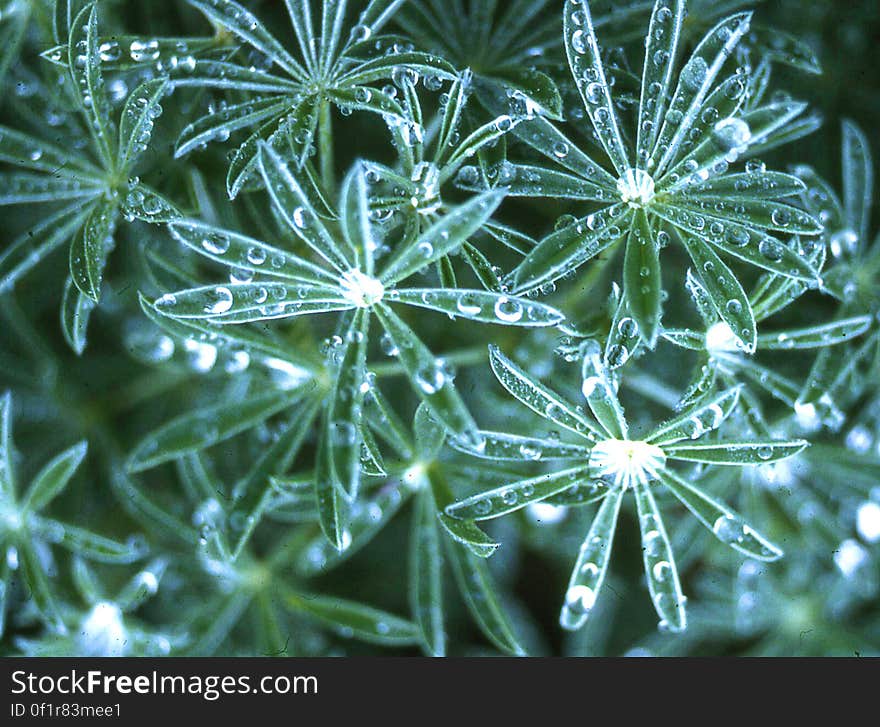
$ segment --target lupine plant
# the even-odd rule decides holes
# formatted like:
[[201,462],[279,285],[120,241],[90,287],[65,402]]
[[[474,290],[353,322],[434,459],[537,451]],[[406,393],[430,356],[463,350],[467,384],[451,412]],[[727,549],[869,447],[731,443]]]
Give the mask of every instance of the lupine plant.
[[[0,206],[0,653],[35,655],[311,655],[880,654],[877,594],[880,587],[880,245],[872,240],[873,160],[868,129],[876,125],[878,88],[863,78],[856,94],[840,38],[828,36],[824,2],[799,15],[782,3],[663,0],[284,0],[11,0],[0,7]],[[845,42],[871,38],[867,20]]]

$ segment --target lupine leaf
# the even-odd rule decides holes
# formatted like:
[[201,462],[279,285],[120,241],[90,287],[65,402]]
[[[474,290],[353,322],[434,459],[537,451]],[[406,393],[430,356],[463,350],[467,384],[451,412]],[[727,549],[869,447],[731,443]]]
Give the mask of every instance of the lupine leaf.
[[783,442],[772,441],[760,442],[729,442],[706,444],[667,444],[663,449],[667,456],[671,459],[729,465],[763,464],[778,461],[792,456],[803,450],[809,444],[802,440]]
[[341,635],[379,644],[402,645],[418,643],[419,639],[418,630],[414,624],[399,617],[363,604],[337,598],[332,598],[316,595],[308,595],[287,590],[283,603],[287,608],[316,619],[333,629]]
[[444,628],[444,616],[442,578],[442,568],[443,560],[439,532],[436,519],[437,515],[430,491],[426,490],[417,497],[412,530],[410,537],[409,588],[410,605],[415,619],[420,628],[424,647],[428,654],[434,656],[444,656],[446,651],[446,636]]
[[648,483],[636,482],[634,487],[641,534],[644,566],[650,593],[656,610],[661,619],[661,626],[673,632],[683,631],[686,627],[686,617],[682,592],[677,569],[669,540],[664,526],[662,517]]
[[78,468],[86,454],[87,442],[80,442],[57,456],[45,466],[35,478],[22,504],[22,509],[37,512],[41,510],[51,502],[66,486]]
[[439,420],[445,424],[453,435],[474,442],[479,442],[479,433],[477,427],[444,367],[443,360],[435,357],[416,336],[410,328],[386,305],[380,304],[374,307],[376,315],[398,351],[398,359],[406,370],[416,392],[431,409]]
[[258,394],[241,401],[233,409],[224,403],[187,413],[167,423],[145,437],[129,456],[128,471],[136,472],[148,469],[187,453],[206,448],[248,429],[297,401],[303,395],[299,390],[282,395],[275,392]]
[[623,494],[622,488],[617,488],[610,491],[604,499],[582,544],[569,582],[560,616],[560,625],[566,629],[573,630],[581,628],[586,622],[594,605],[606,577]]
[[761,536],[738,515],[724,505],[667,470],[661,473],[662,482],[697,518],[705,526],[722,542],[748,556],[767,561],[776,560],[782,556],[782,550]]
[[518,641],[506,615],[503,610],[487,567],[486,563],[458,544],[449,543],[446,551],[451,562],[458,586],[470,611],[481,630],[498,648],[507,653],[519,656],[525,655],[525,651]]

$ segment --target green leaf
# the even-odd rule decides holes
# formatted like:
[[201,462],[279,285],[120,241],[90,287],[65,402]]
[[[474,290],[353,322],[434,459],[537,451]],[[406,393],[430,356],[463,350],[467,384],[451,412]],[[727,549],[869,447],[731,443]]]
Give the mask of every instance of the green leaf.
[[99,196],[104,191],[92,180],[87,178],[83,180],[72,176],[49,176],[27,172],[14,172],[4,174],[0,179],[0,206],[65,201]]
[[134,218],[152,224],[167,223],[180,217],[181,213],[173,203],[161,194],[143,184],[136,184],[128,193],[123,201],[122,210],[127,219]]
[[206,115],[187,125],[180,134],[176,143],[175,158],[179,158],[201,148],[209,142],[226,140],[231,133],[276,118],[284,113],[289,107],[289,101],[285,99],[280,101],[276,98],[272,97],[267,99],[247,101],[243,103],[227,106],[220,110]]
[[681,413],[661,425],[648,436],[646,441],[661,447],[685,439],[695,439],[719,428],[736,408],[742,387],[737,385],[719,394],[709,394],[704,397]]
[[749,227],[792,234],[816,235],[822,231],[822,225],[810,215],[794,207],[775,201],[763,199],[730,199],[703,195],[697,199],[677,198],[674,204],[677,208],[704,214],[712,218],[733,222]]
[[187,87],[212,88],[221,90],[279,94],[291,98],[301,89],[300,84],[276,76],[269,72],[239,65],[235,63],[200,58],[189,64],[182,64],[175,68],[167,69],[170,88],[174,90]]
[[130,94],[121,113],[119,135],[119,148],[117,153],[118,165],[124,171],[131,169],[148,146],[152,137],[155,121],[162,112],[161,101],[168,88],[167,79],[157,79],[141,84]]
[[771,171],[757,171],[753,172],[728,174],[711,178],[703,182],[688,184],[686,191],[689,196],[716,198],[732,200],[774,199],[802,194],[807,190],[807,186],[802,179],[792,175]]
[[590,478],[589,467],[584,464],[573,468],[526,479],[466,498],[446,507],[445,511],[447,515],[453,518],[478,521],[496,518],[556,495],[579,485]]
[[70,249],[70,275],[78,290],[97,304],[100,296],[102,279],[108,249],[108,240],[112,238],[115,230],[118,200],[114,199],[102,199],[93,206],[84,224],[74,237]]
[[388,295],[388,300],[418,307],[426,308],[448,314],[449,316],[490,323],[523,327],[543,327],[555,325],[564,319],[564,314],[545,304],[523,298],[485,291],[461,289],[437,289],[406,289],[396,290]]
[[583,387],[582,391],[594,416],[611,438],[622,439],[627,439],[628,428],[623,409],[617,397],[616,387],[599,354],[589,354],[584,357],[582,368]]
[[613,103],[592,21],[589,5],[586,0],[574,0],[567,4],[563,16],[563,34],[566,53],[571,71],[597,136],[620,176],[630,167],[626,147],[620,134],[616,107]]
[[722,542],[745,555],[764,561],[773,561],[782,557],[783,551],[758,533],[735,512],[668,470],[660,473],[661,481],[697,518],[705,526]]
[[384,645],[406,645],[420,643],[420,634],[416,625],[399,617],[363,604],[341,599],[308,594],[285,590],[283,601],[287,608],[315,619],[332,629],[342,636]]
[[384,284],[394,284],[424,269],[446,255],[454,252],[489,219],[504,197],[503,191],[487,191],[452,209],[418,236],[411,244],[400,247],[398,251],[386,265],[381,274],[381,279]]
[[295,284],[230,283],[224,286],[212,285],[165,294],[154,302],[154,308],[163,315],[180,319],[192,319],[209,320],[223,324],[233,324],[350,309],[355,306],[339,290],[321,285]]
[[341,488],[351,500],[357,496],[360,476],[360,455],[362,439],[362,412],[366,372],[365,368],[370,317],[366,310],[358,309],[355,313],[350,326],[344,336],[344,347],[339,353],[339,366],[329,402],[327,427],[330,438],[328,445],[328,455],[334,463],[334,471],[337,477],[334,485]]
[[22,510],[28,511],[39,512],[45,507],[65,488],[84,458],[87,450],[87,442],[82,441],[57,456],[46,465],[35,478],[21,506]]
[[81,293],[75,286],[72,280],[69,276],[65,283],[61,309],[61,318],[62,332],[67,343],[77,355],[82,355],[87,344],[87,329],[90,316],[96,305],[94,301]]
[[662,282],[659,256],[660,246],[652,230],[645,211],[640,209],[634,215],[627,240],[624,264],[624,287],[628,309],[638,325],[640,336],[649,348],[655,347],[660,323]]
[[431,493],[426,489],[417,496],[410,541],[409,574],[409,599],[412,612],[421,632],[424,651],[431,656],[444,656],[446,652],[446,636],[444,628],[442,573],[443,563],[436,511]]
[[207,18],[252,46],[263,54],[275,64],[295,78],[304,79],[308,76],[303,69],[271,34],[254,14],[232,0],[186,0],[189,4],[201,11]]
[[779,240],[761,231],[733,222],[687,212],[662,204],[654,204],[652,209],[656,214],[684,232],[710,244],[727,254],[767,270],[789,277],[814,283],[818,280],[818,274],[806,258],[796,252]]
[[733,14],[722,20],[705,35],[679,72],[679,79],[651,157],[656,160],[653,175],[660,176],[674,162],[683,141],[704,107],[704,101],[710,92],[715,79],[736,45],[749,28],[752,12]]
[[82,9],[70,27],[70,37],[68,43],[68,64],[74,81],[79,87],[79,103],[84,112],[88,122],[88,126],[107,168],[113,168],[115,143],[117,138],[117,131],[112,119],[111,109],[103,78],[98,48],[97,3],[92,3]]
[[[586,180],[578,176],[564,172],[531,165],[507,163],[502,166],[499,181],[504,187],[508,197],[544,197],[558,199],[612,202],[616,199],[615,195],[605,187]],[[485,190],[485,185],[479,181],[479,175],[475,167],[467,167],[456,177],[456,185],[461,189],[478,192]]]
[[492,77],[481,77],[480,82],[497,83],[504,87],[506,93],[513,91],[512,99],[516,100],[519,94],[527,99],[525,105],[527,118],[537,113],[552,119],[561,121],[563,117],[563,105],[561,96],[555,83],[548,75],[532,68],[511,67],[493,71]]
[[0,398],[0,494],[5,502],[11,503],[15,501],[16,493],[16,487],[13,463],[12,420],[12,391],[6,391]]
[[438,456],[447,438],[447,432],[442,422],[437,419],[426,404],[422,401],[417,408],[414,416],[412,429],[415,448],[418,457],[425,462],[434,461]]
[[663,522],[662,517],[648,483],[636,481],[634,487],[640,526],[644,567],[653,604],[661,620],[660,626],[672,632],[682,632],[686,627],[685,599],[682,592],[677,569],[671,547]]
[[305,402],[294,411],[286,427],[272,444],[263,451],[243,478],[238,481],[232,491],[234,502],[230,516],[230,522],[238,516],[244,524],[232,548],[231,557],[235,561],[241,554],[277,491],[275,476],[287,470],[291,463],[297,456],[306,438],[310,433],[320,403],[316,397]]
[[346,90],[350,87],[362,86],[393,77],[395,69],[406,68],[419,74],[445,80],[453,81],[457,79],[458,75],[454,67],[447,61],[439,56],[422,52],[406,51],[379,57],[359,63],[349,72],[341,76],[337,81],[338,87],[335,92]]
[[680,234],[680,239],[695,265],[696,272],[692,273],[702,287],[706,297],[721,320],[729,326],[730,330],[745,352],[750,354],[756,350],[757,340],[757,326],[750,301],[738,279],[709,245],[687,234]]
[[778,350],[823,348],[845,342],[859,336],[868,330],[871,324],[871,316],[858,316],[841,320],[825,324],[776,332],[768,332],[758,335],[758,347],[762,350]]
[[454,385],[450,374],[445,368],[445,361],[434,356],[397,314],[383,303],[373,307],[376,315],[398,352],[398,360],[406,371],[415,391],[453,435],[475,443],[479,441],[479,432],[477,426]]
[[546,157],[594,185],[605,189],[613,196],[616,192],[616,178],[606,171],[588,156],[573,142],[547,120],[539,116],[518,125],[514,128],[513,133]]
[[[352,503],[346,527],[345,543],[351,543],[341,551],[322,534],[306,545],[297,563],[297,572],[304,576],[312,576],[327,572],[338,566],[366,547],[388,524],[407,500],[408,493],[399,487],[382,488],[375,496],[369,499],[361,498]],[[281,481],[275,480],[280,485]]]
[[618,204],[590,214],[571,223],[545,237],[514,270],[510,276],[513,292],[517,294],[536,289],[561,277],[593,258],[619,240],[629,226],[630,210],[626,205]]
[[102,177],[102,171],[91,163],[82,155],[71,155],[67,150],[44,140],[4,126],[0,126],[0,161],[8,163],[16,167],[41,171],[54,175],[98,178]]
[[314,487],[320,527],[330,544],[340,552],[346,550],[351,544],[351,534],[348,527],[351,516],[351,503],[337,484],[340,479],[331,455],[331,418],[325,414],[323,418],[317,446]]
[[651,16],[646,41],[639,108],[638,135],[636,146],[636,164],[639,169],[647,169],[663,119],[675,65],[681,28],[686,13],[685,2],[681,0],[674,0],[671,8],[665,3],[655,3]]
[[257,273],[265,273],[278,277],[320,285],[336,284],[337,278],[322,268],[298,256],[250,237],[209,225],[194,219],[172,220],[168,227],[172,234],[181,243],[207,257],[223,264]]
[[544,385],[502,353],[496,346],[490,344],[489,351],[490,364],[496,377],[506,390],[529,408],[558,425],[577,433],[589,440],[594,441],[604,434],[596,423],[590,420],[581,409],[573,405]]
[[846,221],[849,227],[857,232],[861,248],[866,245],[868,237],[869,212],[873,197],[873,165],[869,144],[862,130],[850,120],[845,120],[842,125],[843,202]]
[[623,494],[623,488],[617,488],[610,491],[603,501],[583,542],[570,578],[560,616],[560,625],[567,630],[577,630],[585,624],[596,601],[607,572]]
[[278,412],[292,405],[302,397],[303,391],[296,390],[285,393],[273,392],[251,395],[232,406],[227,402],[189,412],[161,426],[142,439],[130,455],[127,466],[130,472],[137,472],[149,469],[167,461],[175,459],[187,453],[205,449],[259,424]]
[[809,443],[803,440],[783,441],[742,441],[705,444],[667,444],[662,449],[669,459],[737,466],[767,464],[791,457],[807,447]]
[[589,457],[590,448],[584,445],[564,443],[557,438],[545,438],[517,435],[500,432],[480,430],[482,441],[476,446],[466,444],[456,440],[450,442],[453,447],[463,452],[486,459],[518,461],[538,461],[560,459],[572,459]]
[[27,587],[28,595],[48,626],[56,632],[63,633],[65,628],[52,588],[38,556],[31,543],[25,543],[19,550],[20,565],[24,581]]
[[76,526],[52,520],[31,516],[31,523],[38,535],[69,550],[74,553],[89,559],[108,564],[122,564],[134,562],[143,555],[133,543],[121,543]]
[[38,264],[47,258],[59,247],[70,240],[74,234],[84,223],[89,211],[80,212],[80,205],[76,203],[53,214],[49,215],[11,242],[0,255],[0,294],[10,291],[23,276]]
[[275,209],[288,227],[317,254],[340,272],[348,271],[353,265],[342,251],[338,242],[328,230],[313,208],[308,196],[282,159],[269,145],[264,143],[259,145],[258,165]]
[[759,49],[763,57],[773,61],[779,62],[812,74],[822,74],[822,68],[819,61],[808,44],[776,27],[772,28],[760,25],[753,26],[749,35],[749,41]]
[[464,548],[454,543],[448,543],[446,549],[460,591],[471,613],[484,635],[502,651],[517,656],[525,656],[526,652],[519,642],[508,619],[501,606],[501,602],[486,563]]

